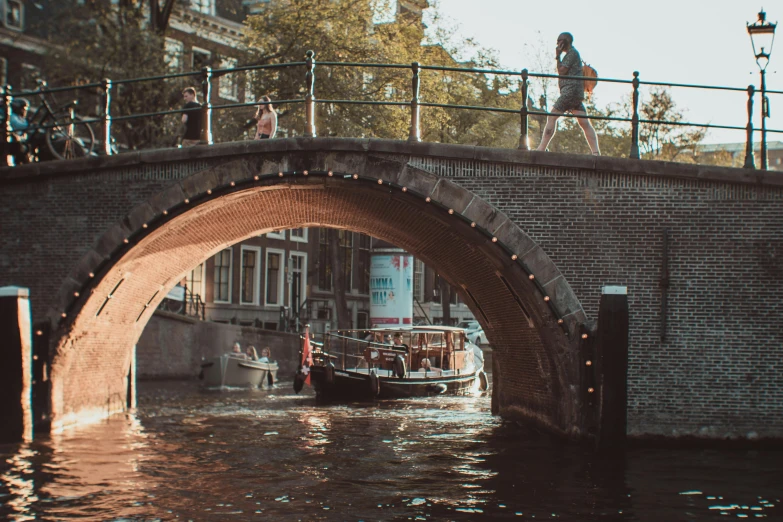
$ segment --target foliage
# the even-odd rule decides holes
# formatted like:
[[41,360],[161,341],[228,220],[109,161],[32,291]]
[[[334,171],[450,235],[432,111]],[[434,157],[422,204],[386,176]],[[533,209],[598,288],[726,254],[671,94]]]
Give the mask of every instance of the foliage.
[[[640,119],[649,121],[640,125],[639,140],[640,152],[645,159],[650,159],[685,162],[693,162],[695,146],[702,141],[705,136],[705,131],[699,128],[694,129],[676,125],[684,119],[683,113],[677,109],[669,91],[660,87],[651,90],[649,97],[640,107]],[[663,121],[672,123],[658,123]]]
[[[262,13],[247,19],[247,47],[251,50],[250,63],[269,64],[302,61],[308,49],[316,50],[315,97],[321,100],[361,100],[396,102],[400,105],[372,105],[321,103],[317,104],[317,129],[320,136],[376,137],[406,139],[410,129],[411,69],[385,68],[366,69],[320,65],[319,62],[340,61],[386,64],[407,64],[418,62],[429,65],[457,66],[450,51],[442,45],[423,45],[424,27],[419,17],[409,14],[400,14],[385,23],[374,23],[378,9],[385,3],[381,0],[335,0],[326,4],[320,0],[290,0],[286,2],[271,2]],[[421,111],[422,138],[426,140],[504,146],[511,144],[509,126],[511,121],[518,121],[518,117],[424,106]],[[433,71],[421,71],[420,101],[437,104],[488,105],[500,101],[501,106],[519,107],[513,96],[500,94],[509,84],[501,79],[490,80],[481,75]],[[305,80],[303,67],[257,71],[251,78],[255,100],[266,93],[275,100],[303,99],[305,95]],[[280,126],[294,132],[304,128],[304,110],[301,104],[288,104],[280,112]],[[492,58],[479,50],[474,61],[466,65],[490,66],[495,64]]]
[[[151,30],[149,23],[149,7],[145,2],[125,0],[115,4],[107,0],[76,2],[68,0],[53,8],[61,10],[59,15],[53,16],[49,21],[48,39],[51,44],[43,62],[46,78],[51,85],[76,85],[96,82],[103,78],[111,78],[114,82],[125,79],[159,75],[168,73],[162,33],[166,28],[160,25],[169,19],[157,19],[157,30]],[[157,81],[115,85],[112,100],[112,113],[115,118],[127,115],[162,111],[181,104],[180,92],[185,82],[171,81],[167,83]],[[131,149],[165,145],[170,145],[179,124],[176,118],[154,117],[141,120],[117,120],[112,126],[121,143]],[[87,115],[99,115],[101,89],[96,89],[90,92],[81,91],[79,113]]]

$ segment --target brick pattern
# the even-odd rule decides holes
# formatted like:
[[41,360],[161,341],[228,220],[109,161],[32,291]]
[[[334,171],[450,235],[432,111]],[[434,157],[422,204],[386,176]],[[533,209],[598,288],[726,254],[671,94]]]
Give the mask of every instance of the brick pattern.
[[[781,188],[734,185],[665,178],[582,172],[566,176],[454,177],[457,182],[505,213],[541,245],[572,286],[589,318],[596,318],[601,286],[613,284],[629,286],[630,338],[628,425],[630,434],[675,436],[688,435],[718,438],[744,436],[778,436],[783,432],[783,378],[777,368],[783,349],[779,319],[783,313],[783,194]],[[664,227],[670,231],[668,307],[666,341],[660,340],[662,239]]]
[[[540,269],[569,284],[577,302],[573,317],[588,321],[596,319],[600,287],[609,284],[628,285],[631,311],[629,386],[629,432],[636,435],[783,436],[783,381],[775,369],[783,351],[783,335],[776,323],[783,301],[783,189],[778,185],[701,179],[667,174],[650,174],[506,161],[449,158],[443,151],[429,156],[372,152],[287,152],[151,163],[34,179],[5,185],[0,193],[2,224],[12,233],[0,235],[0,283],[30,286],[34,317],[39,320],[50,310],[73,305],[53,357],[54,403],[62,415],[98,408],[121,409],[130,359],[129,348],[139,339],[155,305],[179,276],[213,253],[262,230],[276,227],[330,226],[346,228],[379,237],[409,250],[470,295],[485,317],[500,369],[495,407],[503,415],[534,418],[556,430],[579,435],[584,411],[578,343],[560,329],[540,290],[501,247],[444,209],[389,186],[342,178],[271,179],[228,190],[229,182],[279,171],[329,169],[408,184],[457,212],[486,207],[489,221],[502,228],[519,227],[540,250]],[[668,337],[660,341],[662,229],[670,229]],[[62,289],[83,288],[77,267],[91,249],[106,257],[104,273],[76,300]],[[149,230],[140,230],[141,218],[126,218],[132,210],[158,219]],[[173,213],[164,219],[156,209],[165,200]],[[132,241],[122,253],[113,247],[127,235]],[[440,184],[434,174],[454,182],[455,186]],[[192,211],[182,200],[193,197]],[[121,280],[116,296],[106,299]],[[206,199],[207,188],[217,191]]]

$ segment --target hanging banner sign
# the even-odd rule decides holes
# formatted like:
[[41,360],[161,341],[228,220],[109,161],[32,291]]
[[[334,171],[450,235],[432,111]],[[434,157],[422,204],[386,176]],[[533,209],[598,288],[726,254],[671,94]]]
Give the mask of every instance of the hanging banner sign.
[[412,325],[413,307],[413,257],[400,251],[401,254],[391,254],[386,253],[372,254],[370,270],[370,324],[374,326],[395,325]]

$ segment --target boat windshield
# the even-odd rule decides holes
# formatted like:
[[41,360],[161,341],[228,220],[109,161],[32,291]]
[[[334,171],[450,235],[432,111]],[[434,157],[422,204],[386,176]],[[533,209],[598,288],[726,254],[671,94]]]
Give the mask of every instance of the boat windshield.
[[413,327],[404,329],[379,328],[368,330],[344,330],[327,332],[322,349],[313,351],[315,360],[324,364],[330,359],[339,369],[382,368],[390,367],[399,355],[406,363],[406,367],[416,369],[423,365],[423,360],[428,359],[433,367],[445,369],[459,369],[467,359],[465,355],[466,341],[464,331],[457,328]]

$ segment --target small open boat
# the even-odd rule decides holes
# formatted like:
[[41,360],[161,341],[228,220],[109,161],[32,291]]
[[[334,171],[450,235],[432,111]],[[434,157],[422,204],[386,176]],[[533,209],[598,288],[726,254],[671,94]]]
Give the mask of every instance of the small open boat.
[[274,362],[264,362],[250,359],[234,354],[225,354],[217,357],[213,357],[202,362],[200,379],[202,378],[205,386],[210,387],[230,386],[235,387],[261,387],[265,385],[271,386],[277,381],[278,364]]
[[309,369],[311,380],[319,399],[340,399],[355,400],[427,396],[449,393],[457,394],[478,390],[486,390],[488,386],[487,376],[483,370],[483,356],[480,349],[467,340],[463,329],[443,326],[415,326],[396,328],[379,328],[361,331],[355,330],[328,332],[320,349],[316,346],[312,353],[313,362]]

